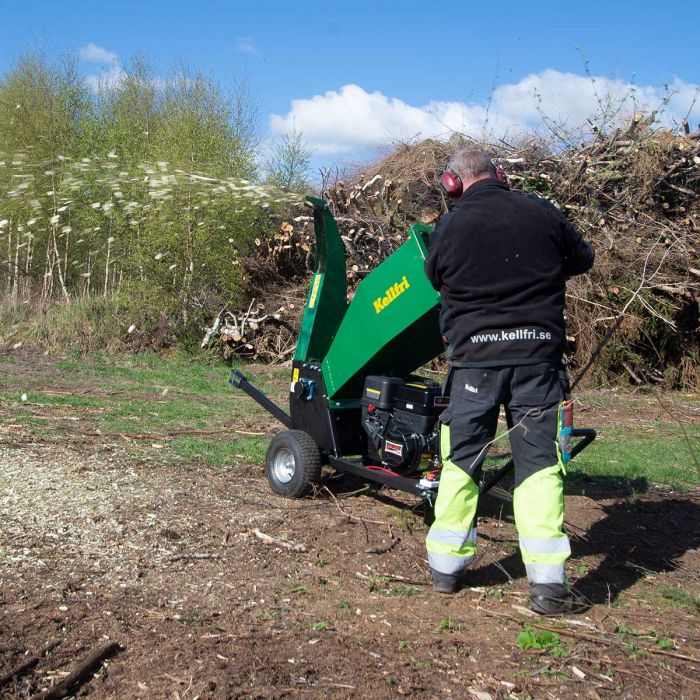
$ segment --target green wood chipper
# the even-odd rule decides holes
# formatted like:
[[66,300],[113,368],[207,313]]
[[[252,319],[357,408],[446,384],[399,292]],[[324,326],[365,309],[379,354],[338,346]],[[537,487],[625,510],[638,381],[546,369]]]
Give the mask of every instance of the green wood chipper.
[[[272,491],[286,497],[301,497],[320,481],[323,465],[390,487],[412,493],[433,504],[439,483],[439,416],[449,401],[438,383],[412,373],[444,351],[438,320],[441,299],[424,274],[424,262],[429,248],[431,228],[417,224],[410,226],[407,241],[360,282],[350,302],[347,298],[345,249],[327,202],[308,196],[313,209],[316,242],[315,263],[291,372],[289,414],[253,386],[238,369],[233,371],[230,383],[248,394],[288,429],[274,436],[267,451],[265,470]],[[570,452],[575,455],[595,438],[595,430],[578,429],[571,436],[580,438]],[[513,468],[510,461],[481,485],[485,493]]]

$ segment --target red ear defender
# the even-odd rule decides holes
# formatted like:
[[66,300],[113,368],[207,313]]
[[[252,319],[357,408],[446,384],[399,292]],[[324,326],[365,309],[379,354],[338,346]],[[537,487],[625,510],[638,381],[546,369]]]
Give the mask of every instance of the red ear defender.
[[462,195],[463,191],[463,184],[458,174],[447,168],[440,176],[439,181],[440,186],[444,193],[450,197],[456,198]]

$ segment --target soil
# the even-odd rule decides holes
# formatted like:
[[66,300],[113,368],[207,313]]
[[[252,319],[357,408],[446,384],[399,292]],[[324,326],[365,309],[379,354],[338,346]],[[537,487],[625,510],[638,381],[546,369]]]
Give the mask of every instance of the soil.
[[[29,698],[60,682],[94,651],[111,641],[122,646],[71,692],[97,698],[446,698],[691,698],[700,697],[700,492],[678,494],[662,488],[632,494],[617,482],[602,478],[570,484],[566,520],[574,551],[566,573],[591,606],[585,612],[554,621],[530,616],[527,611],[527,583],[517,549],[517,536],[507,504],[485,498],[479,524],[479,556],[463,589],[449,597],[431,591],[424,547],[425,530],[416,499],[393,491],[369,492],[360,482],[329,475],[315,496],[291,502],[271,494],[259,463],[217,469],[164,457],[158,449],[143,450],[115,437],[69,435],[64,443],[25,437],[14,442],[2,433],[0,447],[0,697]],[[560,638],[547,648],[529,648],[519,636],[527,628],[547,646],[542,629],[554,629]],[[255,529],[275,539],[270,545],[252,533]],[[268,421],[262,428],[271,435],[278,429]],[[36,663],[18,672],[33,657]]]

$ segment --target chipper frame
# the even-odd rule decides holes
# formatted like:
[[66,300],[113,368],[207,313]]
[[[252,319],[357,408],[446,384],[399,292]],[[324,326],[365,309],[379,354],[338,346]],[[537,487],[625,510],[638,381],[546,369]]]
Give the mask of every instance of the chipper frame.
[[[444,351],[438,320],[441,299],[423,272],[432,228],[417,224],[410,226],[407,241],[360,282],[350,303],[347,298],[345,249],[327,202],[308,196],[313,207],[316,242],[315,265],[293,363],[290,387],[290,410],[289,415],[257,389],[236,369],[229,383],[248,394],[287,428],[272,439],[266,458],[266,474],[273,492],[290,497],[301,497],[321,478],[322,465],[422,497],[432,506],[439,482],[438,457],[434,454],[430,464],[416,464],[404,474],[376,463],[363,422],[375,408],[367,397],[379,396],[387,385],[406,377],[415,392],[432,392],[433,412],[448,399],[438,396],[411,374]],[[594,430],[575,430],[572,436],[582,438],[573,446],[572,457],[596,438]],[[510,461],[481,486],[485,493],[514,467]],[[399,444],[386,441],[385,448],[398,450]],[[382,380],[368,387],[367,378]]]

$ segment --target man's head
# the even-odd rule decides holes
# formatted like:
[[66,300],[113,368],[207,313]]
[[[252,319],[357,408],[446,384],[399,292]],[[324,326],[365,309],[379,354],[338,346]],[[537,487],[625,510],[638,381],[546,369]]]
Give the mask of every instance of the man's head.
[[468,146],[455,151],[449,158],[445,171],[439,178],[444,191],[451,196],[459,196],[474,183],[485,179],[496,178],[496,168],[488,155],[483,149],[472,146]]

